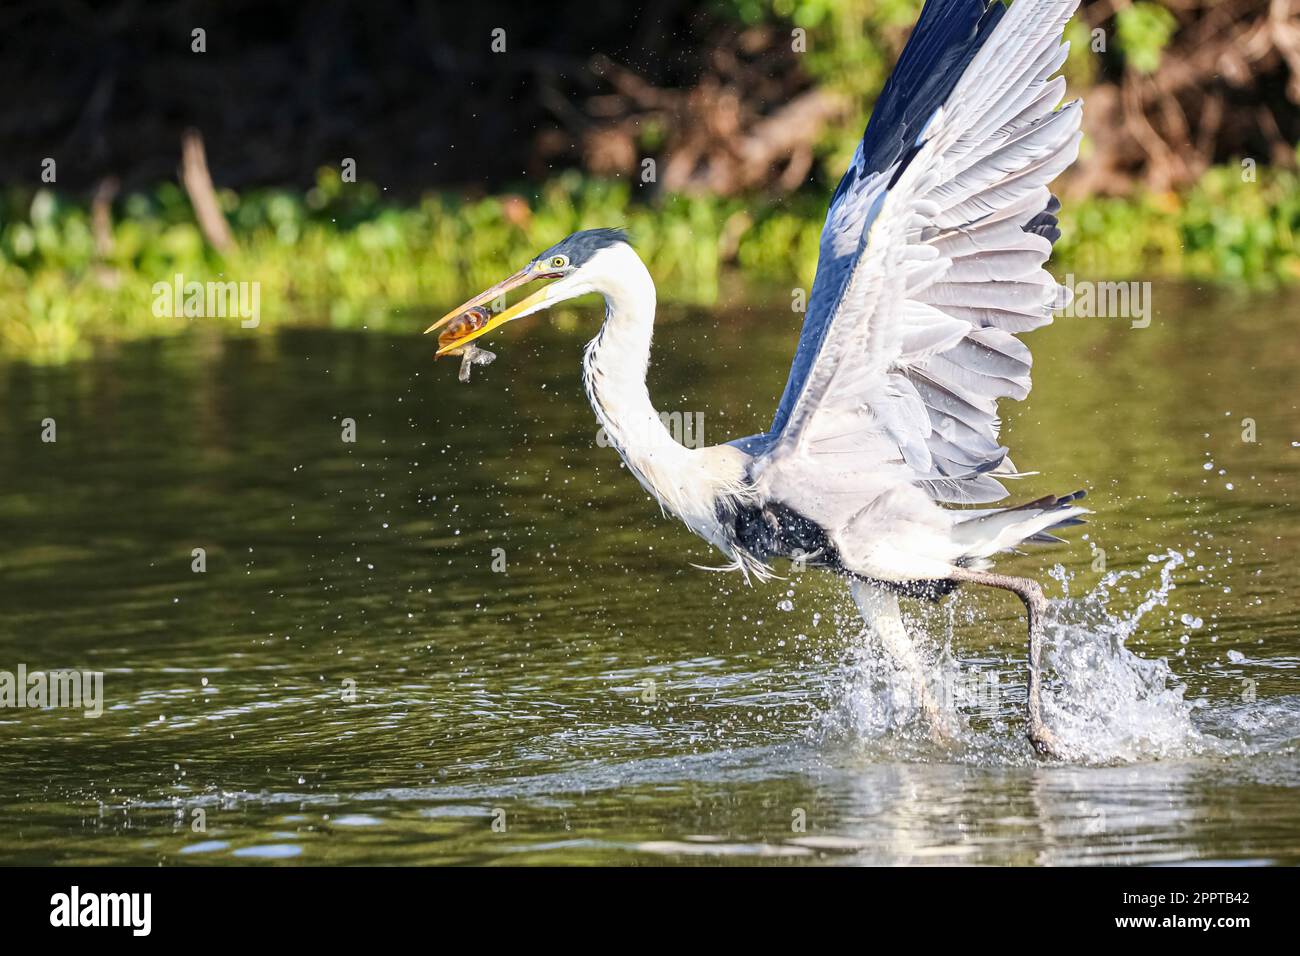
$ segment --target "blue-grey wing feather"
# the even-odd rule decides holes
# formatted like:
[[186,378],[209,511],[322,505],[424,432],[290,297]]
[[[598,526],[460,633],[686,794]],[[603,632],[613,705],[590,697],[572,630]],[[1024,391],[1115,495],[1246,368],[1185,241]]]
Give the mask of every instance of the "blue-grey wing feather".
[[[1065,84],[1056,74],[1066,56],[1060,33],[1079,0],[1020,0],[1008,14],[998,0],[929,0],[828,211],[814,287],[791,371],[770,431],[736,443],[760,458],[758,471],[798,452],[802,468],[832,465],[843,472],[830,480],[834,493],[851,493],[853,468],[898,468],[939,502],[988,502],[1007,494],[998,478],[1017,474],[999,440],[998,399],[1028,395],[1031,354],[1015,335],[1046,324],[1069,297],[1043,268],[1056,238],[1058,204],[1046,187],[1078,154],[1079,104],[1058,108]],[[771,473],[793,482],[799,471],[787,459]]]
[[981,0],[929,0],[876,104],[863,137],[832,198],[822,235],[818,266],[794,361],[770,431],[781,432],[823,341],[829,319],[850,275],[872,206],[888,183],[887,173],[899,164],[935,111],[940,108],[1004,12],[1000,1],[987,4]]

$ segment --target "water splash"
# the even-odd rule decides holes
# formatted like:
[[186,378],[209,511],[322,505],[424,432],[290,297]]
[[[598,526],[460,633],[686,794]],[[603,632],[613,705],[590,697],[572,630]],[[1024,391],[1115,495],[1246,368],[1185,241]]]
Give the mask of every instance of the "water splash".
[[[829,706],[819,712],[811,725],[811,735],[820,742],[839,739],[865,744],[892,757],[924,759],[971,739],[969,714],[980,707],[981,690],[1000,687],[997,669],[959,662],[951,652],[952,607],[947,608],[949,639],[937,650],[934,642],[919,642],[918,649],[924,657],[924,681],[919,682],[897,667],[869,635],[855,633],[844,661],[833,676],[840,688]],[[905,619],[909,634],[922,632],[921,623]],[[846,626],[861,629],[861,622],[848,619]]]
[[[1191,755],[1216,749],[1216,740],[1203,735],[1192,718],[1198,704],[1184,699],[1186,689],[1164,658],[1146,659],[1126,646],[1151,610],[1168,605],[1184,555],[1174,550],[1150,558],[1159,575],[1136,608],[1122,613],[1111,608],[1112,591],[1125,592],[1150,573],[1149,569],[1110,571],[1087,594],[1069,597],[1070,575],[1059,567],[1052,572],[1068,596],[1052,601],[1046,630],[1044,714],[1069,760],[1091,763],[1116,763]],[[958,659],[953,652],[954,623],[961,612],[982,623],[973,608],[949,603],[928,621],[929,645],[943,648],[930,651],[923,688],[898,669],[868,636],[855,641],[838,675],[844,689],[833,706],[820,714],[814,732],[822,739],[846,738],[896,754],[900,746],[923,758],[941,756],[985,762],[1020,762],[1032,756],[1022,735],[1025,673],[1023,653],[1003,659]],[[928,720],[922,694],[933,702]],[[919,633],[918,621],[911,621],[908,630]]]
[[1159,581],[1133,611],[1118,614],[1110,608],[1111,593],[1121,582],[1141,580],[1142,571],[1111,571],[1086,595],[1053,602],[1048,627],[1049,642],[1045,656],[1049,675],[1044,702],[1045,719],[1059,738],[1068,758],[1096,762],[1125,761],[1186,755],[1202,751],[1206,742],[1192,721],[1195,704],[1184,699],[1185,691],[1165,658],[1148,659],[1132,652],[1126,645],[1150,610],[1167,605],[1175,585],[1175,572],[1186,561],[1181,553],[1171,550],[1148,559],[1160,564]]

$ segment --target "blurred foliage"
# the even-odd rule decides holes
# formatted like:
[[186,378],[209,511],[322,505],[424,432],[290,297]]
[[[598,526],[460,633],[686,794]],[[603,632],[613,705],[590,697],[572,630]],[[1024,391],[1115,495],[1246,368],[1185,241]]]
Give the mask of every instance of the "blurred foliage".
[[[183,274],[185,281],[259,282],[261,323],[291,321],[350,327],[415,329],[446,307],[489,285],[571,231],[596,226],[625,225],[654,274],[663,301],[707,305],[724,298],[774,302],[811,283],[827,196],[806,194],[766,201],[673,196],[643,202],[625,181],[591,180],[570,172],[550,180],[530,196],[469,198],[432,193],[411,207],[392,204],[371,184],[342,185],[335,170],[322,170],[315,187],[302,194],[280,190],[220,195],[240,248],[224,258],[205,245],[183,192],[167,183],[149,195],[131,194],[115,203],[110,250],[98,256],[89,208],[50,191],[11,191],[0,200],[0,354],[56,363],[86,354],[95,338],[133,337],[183,329],[195,321],[238,324],[238,320],[155,316],[153,285]],[[1264,167],[1253,182],[1241,167],[1220,167],[1187,194],[1149,194],[1130,199],[1067,201],[1053,269],[1109,278],[1173,275],[1273,284],[1300,279],[1300,179],[1293,173]],[[727,284],[730,276],[743,281],[739,293]]]
[[1139,1],[1123,7],[1116,12],[1116,33],[1121,52],[1132,67],[1142,73],[1152,73],[1158,68],[1163,50],[1168,44],[1177,26],[1177,21],[1172,12],[1156,3]]
[[829,129],[820,144],[825,172],[834,183],[847,165],[870,115],[871,108],[893,66],[896,57],[919,14],[924,0],[727,0],[717,0],[723,13],[751,26],[780,20],[806,31],[807,39],[804,67],[817,83],[847,94],[855,109],[845,120]]
[[[154,285],[182,274],[187,281],[257,281],[262,322],[314,322],[343,327],[419,328],[428,317],[486,286],[573,230],[594,226],[625,225],[654,273],[663,301],[707,305],[723,300],[778,300],[811,283],[827,197],[860,137],[877,95],[922,6],[922,0],[710,0],[715,15],[743,27],[806,31],[805,69],[811,82],[846,92],[856,112],[827,131],[818,144],[823,175],[793,195],[738,198],[645,194],[626,180],[585,177],[572,171],[550,177],[521,195],[470,197],[447,190],[399,204],[373,185],[341,183],[337,169],[322,169],[310,190],[267,189],[220,193],[239,249],[223,258],[205,244],[184,191],[169,182],[115,201],[109,235],[97,235],[90,208],[67,194],[15,189],[0,196],[0,354],[52,363],[87,354],[93,340],[145,335],[187,327],[195,319],[154,315]],[[1231,164],[1214,168],[1185,192],[1139,192],[1128,198],[1067,199],[1053,268],[1062,274],[1116,278],[1159,274],[1271,284],[1299,279],[1300,178],[1274,166],[1248,170]],[[1107,39],[1131,69],[1146,72],[1157,68],[1178,23],[1165,6],[1140,0],[1121,7]],[[1077,93],[1098,81],[1099,59],[1089,51],[1093,37],[1082,17],[1067,28],[1072,51],[1064,72]],[[665,134],[657,129],[642,131],[651,144]]]
[[[847,118],[827,131],[820,144],[824,172],[834,183],[849,162],[877,97],[924,4],[924,0],[716,0],[723,14],[749,25],[786,21],[807,32],[807,51],[803,65],[815,83],[844,92],[856,108]],[[1137,0],[1116,10],[1114,30],[1107,31],[1106,42],[1139,73],[1151,73],[1156,69],[1177,28],[1175,15],[1159,3]],[[1072,19],[1065,33],[1072,49],[1064,73],[1076,96],[1096,81],[1099,61],[1092,49],[1093,33],[1082,15]]]
[[1131,199],[1101,197],[1067,205],[1062,218],[1063,235],[1052,261],[1058,269],[1076,269],[1082,274],[1120,278],[1156,273],[1217,281],[1239,280],[1255,284],[1276,284],[1300,280],[1300,175],[1270,167],[1252,171],[1244,164],[1213,168],[1187,193],[1143,193]]

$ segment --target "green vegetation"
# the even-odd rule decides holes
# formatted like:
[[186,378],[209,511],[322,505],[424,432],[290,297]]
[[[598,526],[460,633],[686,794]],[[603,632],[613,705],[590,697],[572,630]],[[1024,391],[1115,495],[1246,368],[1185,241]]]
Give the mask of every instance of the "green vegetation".
[[1141,73],[1153,73],[1159,65],[1163,50],[1167,47],[1177,27],[1177,20],[1171,12],[1158,4],[1139,0],[1116,12],[1117,36],[1120,47],[1128,63]]
[[[663,301],[690,304],[779,300],[811,282],[827,196],[857,142],[870,109],[922,0],[711,0],[722,21],[759,29],[805,31],[806,50],[800,67],[814,83],[841,90],[858,108],[817,140],[821,184],[783,199],[641,195],[636,184],[563,173],[521,195],[470,198],[450,192],[431,194],[411,206],[393,203],[372,185],[340,183],[337,170],[322,170],[313,189],[220,193],[238,248],[224,257],[204,242],[186,195],[172,183],[120,199],[98,223],[87,203],[57,193],[14,190],[0,197],[0,355],[51,364],[87,355],[95,340],[163,334],[200,322],[239,321],[155,314],[154,284],[184,281],[256,282],[262,325],[288,321],[347,327],[415,329],[575,229],[599,225],[626,225],[653,271]],[[1052,266],[1060,274],[1109,278],[1169,276],[1271,285],[1300,280],[1300,175],[1277,168],[1224,165],[1181,192],[1136,192],[1128,198],[1066,198],[1061,238]],[[1122,7],[1103,36],[1120,65],[1142,74],[1156,70],[1172,55],[1180,20],[1158,3],[1137,2]],[[1072,88],[1085,93],[1100,80],[1095,34],[1082,16],[1067,29],[1073,48],[1064,70]],[[1085,143],[1095,156],[1116,144]],[[648,130],[645,148],[663,131]]]
[[1300,280],[1300,176],[1290,171],[1264,167],[1248,174],[1246,166],[1212,168],[1186,194],[1144,193],[1130,199],[1098,197],[1066,205],[1062,219],[1063,238],[1057,245],[1053,261],[1057,271],[1072,270],[1079,274],[1119,278],[1156,275],[1216,281],[1242,281],[1255,285],[1276,285]]
[[[665,302],[704,304],[737,297],[727,278],[738,277],[743,297],[759,300],[781,297],[811,281],[826,196],[802,195],[779,201],[675,197],[643,202],[625,182],[587,180],[572,174],[557,176],[531,197],[462,198],[438,193],[408,207],[387,203],[373,186],[341,184],[335,172],[325,172],[305,195],[282,191],[221,195],[239,248],[225,258],[206,247],[184,193],[164,184],[152,195],[131,195],[115,205],[110,247],[98,254],[89,208],[47,191],[8,195],[0,209],[0,353],[39,362],[59,362],[87,354],[93,339],[132,337],[176,331],[198,320],[154,314],[154,284],[182,274],[186,281],[258,281],[262,324],[290,321],[352,327],[416,329],[427,317],[489,284],[568,232],[595,225],[625,225],[652,268]],[[1157,274],[1273,284],[1300,279],[1300,178],[1289,172],[1261,168],[1258,182],[1246,182],[1239,168],[1214,169],[1189,193],[1067,202],[1056,271],[1113,278]]]

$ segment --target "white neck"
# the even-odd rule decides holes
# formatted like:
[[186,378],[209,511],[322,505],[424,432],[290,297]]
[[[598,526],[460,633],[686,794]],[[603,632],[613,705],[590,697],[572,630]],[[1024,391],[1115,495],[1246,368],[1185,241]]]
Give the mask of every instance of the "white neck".
[[657,294],[649,272],[631,247],[622,243],[600,250],[584,268],[591,288],[605,296],[607,317],[599,333],[587,347],[584,363],[585,386],[599,422],[631,471],[664,508],[683,520],[694,530],[712,541],[716,536],[718,496],[734,492],[743,478],[743,457],[733,448],[691,450],[679,444],[664,424],[651,402],[646,384]]

